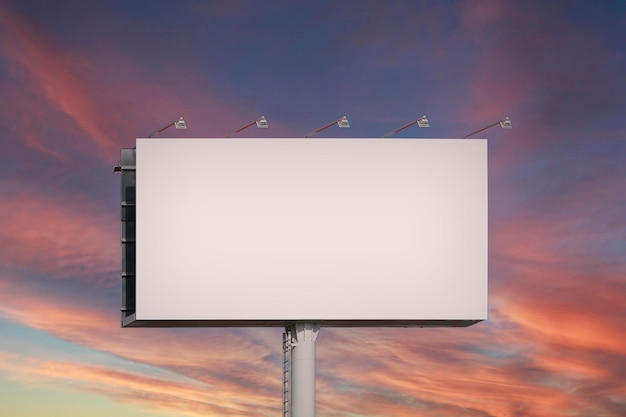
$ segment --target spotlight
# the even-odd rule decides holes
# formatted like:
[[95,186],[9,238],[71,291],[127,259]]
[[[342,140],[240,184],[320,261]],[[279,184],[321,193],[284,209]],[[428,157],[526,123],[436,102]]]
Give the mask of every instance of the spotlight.
[[472,132],[464,136],[463,139],[468,138],[471,136],[495,126],[499,124],[503,129],[512,129],[512,123],[509,117],[505,117],[505,118]]
[[177,129],[185,129],[187,128],[186,123],[183,118],[183,117],[178,118],[180,119],[175,120],[150,134],[147,138],[152,138],[155,134],[159,133],[167,129],[172,126],[173,126]]
[[346,116],[342,116],[341,118],[334,120],[326,125],[313,131],[303,137],[307,138],[316,134],[330,127],[334,124],[337,123],[338,127],[341,128],[349,128],[350,126],[349,122]]
[[187,128],[186,123],[183,118],[184,117],[180,117],[179,120],[175,121],[174,124],[175,128],[178,129],[185,129]]
[[266,116],[260,116],[260,117],[237,130],[227,135],[226,138],[229,138],[255,124],[256,124],[257,128],[268,128],[268,123],[265,117]]

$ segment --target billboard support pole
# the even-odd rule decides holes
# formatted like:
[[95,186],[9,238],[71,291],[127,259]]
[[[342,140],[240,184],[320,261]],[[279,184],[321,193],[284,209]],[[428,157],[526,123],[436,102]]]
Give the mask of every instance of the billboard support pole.
[[315,417],[315,373],[316,367],[315,363],[316,341],[320,327],[320,323],[308,322],[294,324],[286,327],[286,334],[291,336],[290,368],[289,399],[289,417]]

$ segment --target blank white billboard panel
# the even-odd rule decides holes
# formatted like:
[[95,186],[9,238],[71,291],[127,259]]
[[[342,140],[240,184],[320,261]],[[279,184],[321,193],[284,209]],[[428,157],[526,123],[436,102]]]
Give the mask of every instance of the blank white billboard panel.
[[316,321],[328,326],[425,325],[468,325],[487,318],[488,217],[487,212],[487,144],[486,140],[428,139],[138,139],[136,150],[136,311],[123,325],[131,326],[196,326],[245,325],[282,326],[293,321]]

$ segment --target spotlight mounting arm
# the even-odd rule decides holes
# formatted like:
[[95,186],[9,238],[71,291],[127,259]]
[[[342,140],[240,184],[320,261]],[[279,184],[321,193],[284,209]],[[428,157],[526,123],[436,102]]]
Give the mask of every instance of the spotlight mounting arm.
[[255,124],[256,124],[257,128],[268,128],[268,123],[265,117],[266,116],[260,116],[260,117],[242,127],[232,132],[225,137],[229,138],[238,133],[250,127]]
[[176,129],[185,129],[187,128],[186,123],[182,116],[157,130],[148,135],[148,138],[152,138],[155,134],[159,133],[167,129],[172,126],[175,126]]
[[499,124],[503,129],[512,129],[512,123],[508,116],[496,122],[479,129],[468,134],[463,137],[463,139],[469,138],[469,137],[488,129],[495,126]]
[[414,120],[409,123],[386,134],[382,136],[382,138],[386,138],[392,136],[392,135],[401,131],[413,125],[414,124],[418,124],[419,127],[430,127],[429,122],[426,116],[424,115],[415,120]]
[[308,138],[330,127],[336,123],[337,123],[338,127],[341,128],[348,128],[350,127],[349,122],[346,116],[342,116],[342,117],[335,120],[334,120],[326,125],[311,132],[303,137]]

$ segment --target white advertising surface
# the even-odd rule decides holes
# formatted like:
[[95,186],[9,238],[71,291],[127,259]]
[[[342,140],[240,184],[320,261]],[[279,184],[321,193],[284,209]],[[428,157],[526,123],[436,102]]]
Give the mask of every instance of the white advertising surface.
[[125,322],[130,326],[199,326],[242,325],[281,326],[294,321],[314,321],[329,326],[423,325],[464,326],[487,318],[488,250],[487,140],[429,139],[137,139],[136,154],[136,313]]

